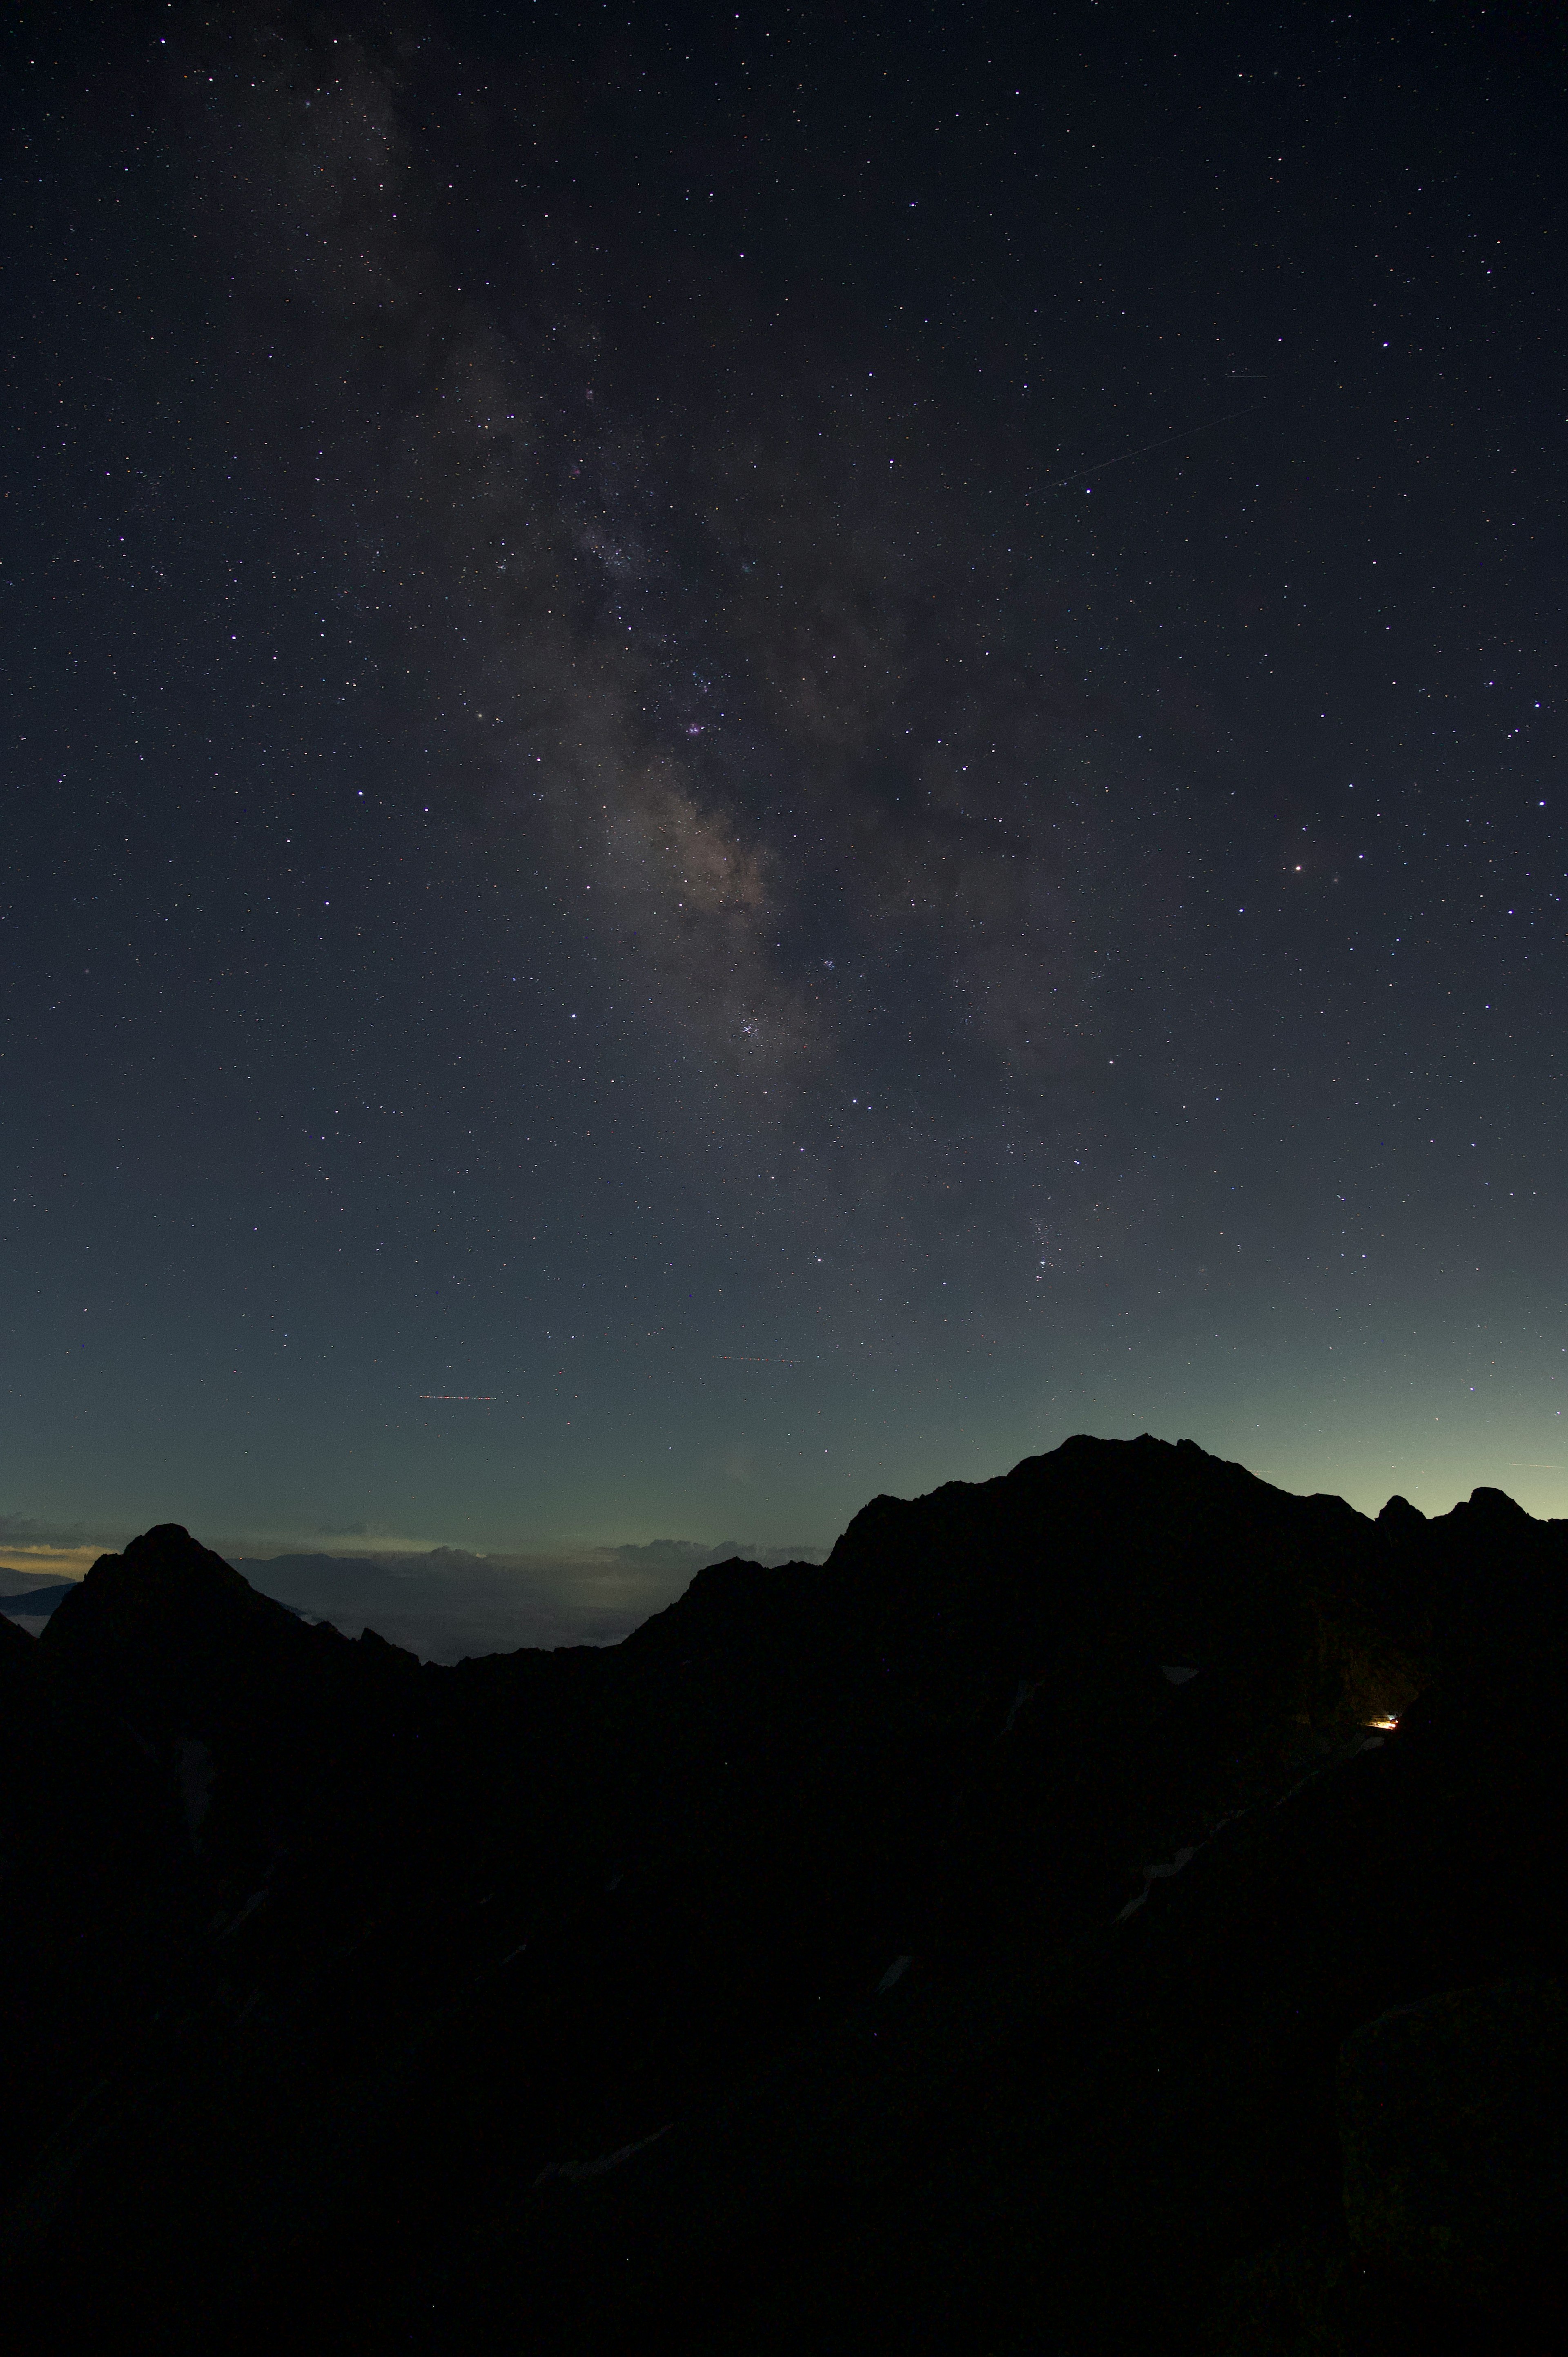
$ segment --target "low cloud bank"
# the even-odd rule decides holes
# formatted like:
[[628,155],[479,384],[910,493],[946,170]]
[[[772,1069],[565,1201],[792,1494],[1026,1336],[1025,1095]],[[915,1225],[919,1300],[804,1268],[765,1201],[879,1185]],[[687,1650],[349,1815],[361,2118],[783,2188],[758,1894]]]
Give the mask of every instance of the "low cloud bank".
[[88,1528],[80,1523],[63,1523],[7,1512],[0,1513],[0,1546],[9,1550],[21,1549],[29,1552],[63,1550],[75,1552],[92,1544]]
[[742,1541],[657,1540],[651,1543],[556,1554],[478,1555],[452,1548],[389,1555],[307,1554],[230,1558],[254,1587],[309,1617],[328,1620],[352,1637],[367,1627],[426,1660],[449,1663],[470,1656],[530,1647],[613,1644],[677,1598],[702,1566],[738,1555],[768,1564],[822,1560],[822,1547],[759,1548]]
[[102,1553],[116,1551],[128,1534],[105,1534],[99,1525],[60,1522],[9,1512],[0,1512],[0,1593],[16,1591],[28,1585],[80,1579]]

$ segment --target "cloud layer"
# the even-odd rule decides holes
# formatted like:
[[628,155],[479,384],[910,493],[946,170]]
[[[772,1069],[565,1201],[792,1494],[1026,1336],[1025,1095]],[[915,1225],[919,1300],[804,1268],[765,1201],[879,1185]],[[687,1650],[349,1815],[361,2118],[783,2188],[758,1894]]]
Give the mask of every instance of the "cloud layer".
[[366,1626],[427,1660],[444,1662],[523,1647],[613,1643],[680,1596],[702,1566],[737,1555],[768,1562],[821,1559],[821,1549],[756,1549],[736,1540],[709,1546],[684,1539],[562,1554],[478,1555],[452,1547],[392,1556],[311,1555],[232,1559],[258,1590],[355,1636]]

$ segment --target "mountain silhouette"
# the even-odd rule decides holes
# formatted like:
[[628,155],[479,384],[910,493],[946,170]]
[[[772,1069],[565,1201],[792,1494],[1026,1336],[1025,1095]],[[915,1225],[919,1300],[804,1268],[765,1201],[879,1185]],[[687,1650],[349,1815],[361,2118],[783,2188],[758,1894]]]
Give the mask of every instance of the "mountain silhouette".
[[0,1773],[5,1869],[5,2292],[36,2344],[136,2338],[165,2349],[315,2345],[563,2349],[1485,2349],[1538,2315],[1555,2280],[1548,2222],[1562,2185],[1563,1910],[1556,1858],[1568,1532],[1485,1490],[1444,1517],[1289,1495],[1188,1444],[1077,1438],[994,1480],[868,1503],[822,1565],[714,1564],[620,1644],[424,1665],[370,1633],[351,1641],[275,1604],[173,1523],[99,1561],[35,1639],[0,1624]]
[[[20,1615],[41,1618],[48,1617],[72,1589],[75,1583],[59,1582],[45,1584],[16,1593],[0,1594],[0,1615]],[[0,1582],[6,1575],[0,1571]]]

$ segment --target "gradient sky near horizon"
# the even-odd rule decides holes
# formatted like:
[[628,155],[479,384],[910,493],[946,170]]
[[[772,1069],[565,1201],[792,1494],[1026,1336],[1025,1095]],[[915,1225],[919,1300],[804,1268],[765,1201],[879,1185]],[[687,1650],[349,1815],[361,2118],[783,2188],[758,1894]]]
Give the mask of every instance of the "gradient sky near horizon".
[[322,7],[24,6],[5,28],[0,1135],[5,1203],[0,1555],[39,1563],[171,1518],[225,1547],[529,1549],[746,1536],[760,1547],[824,1546],[870,1495],[992,1474],[1076,1431],[1187,1437],[1288,1487],[1444,1509],[1482,1481],[1568,1515],[1563,619],[1568,582],[1562,29],[1547,10],[1219,5],[813,9],[330,5]]

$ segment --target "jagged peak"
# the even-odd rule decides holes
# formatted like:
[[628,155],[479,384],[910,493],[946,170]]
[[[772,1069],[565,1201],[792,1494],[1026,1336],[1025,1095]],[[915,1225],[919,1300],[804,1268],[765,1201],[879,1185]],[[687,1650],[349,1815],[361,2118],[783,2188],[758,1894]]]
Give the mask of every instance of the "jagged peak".
[[1473,1489],[1468,1500],[1459,1501],[1452,1511],[1455,1516],[1472,1517],[1498,1525],[1510,1525],[1517,1528],[1534,1523],[1534,1518],[1508,1493],[1498,1488],[1483,1485]]
[[170,1523],[153,1526],[130,1540],[120,1553],[100,1555],[74,1591],[61,1599],[44,1635],[54,1652],[93,1641],[98,1632],[155,1626],[166,1620],[177,1624],[219,1620],[292,1631],[299,1625],[285,1607],[261,1594],[222,1557],[196,1540],[183,1524]]

